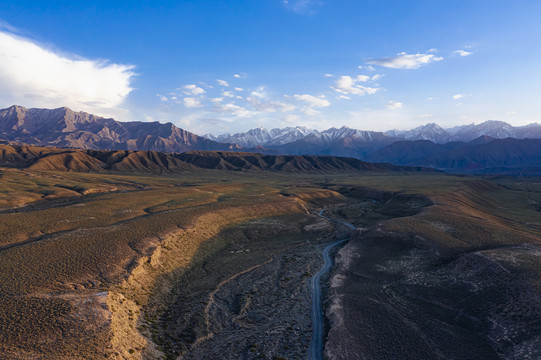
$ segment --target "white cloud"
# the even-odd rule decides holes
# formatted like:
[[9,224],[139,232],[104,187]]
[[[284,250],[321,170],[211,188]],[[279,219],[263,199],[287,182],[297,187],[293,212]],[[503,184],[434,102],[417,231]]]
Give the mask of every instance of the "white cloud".
[[214,98],[211,98],[210,100],[215,103],[218,103],[223,102],[224,98],[222,97],[218,97]]
[[509,111],[505,113],[506,115],[511,116],[516,115],[516,111]]
[[121,107],[129,94],[133,89],[131,83],[135,75],[133,66],[113,63],[103,60],[90,60],[74,56],[70,57],[46,48],[28,39],[0,30],[0,99],[5,104],[12,104],[16,103],[30,107],[51,107],[68,106],[76,110],[82,110],[106,116],[126,112]]
[[220,85],[222,86],[229,87],[229,83],[228,82],[224,80],[218,79],[216,82]]
[[356,82],[360,80],[355,80],[350,76],[340,76],[336,81],[334,87],[331,87],[336,91],[345,95],[352,94],[360,95],[362,96],[367,95],[371,95],[377,92],[379,88],[368,87],[357,85]]
[[362,82],[366,82],[372,79],[371,78],[370,76],[363,75],[359,75],[356,77],[356,81]]
[[453,99],[456,100],[458,100],[464,98],[464,95],[462,94],[455,94],[454,96],[453,94]]
[[443,60],[443,57],[438,57],[433,54],[407,54],[406,52],[402,52],[396,55],[398,56],[380,58],[374,59],[368,59],[367,63],[381,66],[390,68],[401,69],[416,69],[424,65],[434,62]]
[[328,73],[327,73],[323,75],[323,77],[328,78],[332,77],[335,75]]
[[229,113],[235,116],[243,118],[249,117],[255,114],[251,111],[247,109],[237,105],[233,104],[225,104],[223,105],[218,107],[218,110],[222,112]]
[[237,91],[243,91],[244,89],[239,87],[235,87],[234,90]]
[[302,101],[306,103],[311,107],[327,107],[331,105],[331,103],[323,97],[316,97],[308,94],[304,94],[302,95],[294,95],[294,98],[298,100]]
[[199,95],[204,94],[207,92],[205,90],[201,88],[194,84],[183,85],[184,91],[184,93],[188,95]]
[[472,54],[473,54],[473,52],[469,52],[464,50],[457,50],[453,51],[454,54],[464,57],[468,56]]
[[394,110],[398,110],[402,108],[403,107],[403,103],[402,102],[394,101],[389,101],[386,106],[389,109]]
[[371,71],[375,71],[375,68],[372,66],[371,65],[365,66],[360,65],[360,66],[357,67],[361,70],[365,69]]
[[236,78],[241,78],[241,75],[239,74],[234,74],[233,76]]
[[169,99],[165,96],[158,94],[157,95],[160,99],[162,102],[167,102],[168,100]]
[[185,106],[189,108],[195,108],[202,107],[200,100],[192,97],[187,97],[183,99],[184,105]]
[[251,92],[251,96],[253,97],[260,98],[266,98],[267,96],[266,92],[265,94],[265,90],[264,86],[260,86],[260,87],[256,89],[257,90]]
[[231,91],[224,91],[220,94],[225,97],[231,97],[231,98],[235,96]]
[[375,74],[377,75],[372,76],[371,80],[374,81],[376,81],[382,78],[384,76],[380,74]]
[[348,96],[344,95],[340,95],[336,98],[340,99],[344,99],[349,100],[352,99]]

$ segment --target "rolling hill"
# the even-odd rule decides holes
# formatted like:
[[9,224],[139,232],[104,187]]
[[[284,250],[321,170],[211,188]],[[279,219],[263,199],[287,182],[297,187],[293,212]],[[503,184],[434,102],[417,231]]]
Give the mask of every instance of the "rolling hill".
[[155,151],[105,150],[73,149],[65,149],[49,147],[36,147],[11,143],[0,145],[0,166],[27,169],[37,171],[57,171],[98,172],[113,171],[125,173],[162,174],[174,174],[201,169],[231,170],[240,171],[275,171],[295,173],[314,172],[349,171],[431,171],[433,170],[418,167],[398,166],[387,164],[372,164],[357,159],[341,157],[298,155],[267,155],[258,153],[240,152],[205,151],[194,151],[182,153],[163,153]]

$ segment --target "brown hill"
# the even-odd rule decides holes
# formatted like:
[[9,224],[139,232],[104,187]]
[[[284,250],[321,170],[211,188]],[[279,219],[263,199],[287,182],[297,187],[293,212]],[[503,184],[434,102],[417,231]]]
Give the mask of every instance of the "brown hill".
[[191,151],[176,155],[177,158],[202,168],[211,169],[246,170],[267,171],[304,172],[351,171],[383,171],[387,170],[398,171],[432,171],[427,169],[419,167],[410,167],[396,166],[388,164],[380,164],[368,163],[354,158],[327,156],[297,155],[266,155],[258,153],[236,152],[228,152],[216,151],[212,152],[198,151]]
[[22,168],[41,171],[61,171],[94,172],[114,171],[128,173],[145,173],[156,174],[179,173],[201,169],[248,171],[275,171],[297,173],[308,172],[355,171],[434,171],[423,168],[396,166],[388,164],[374,164],[351,158],[324,156],[278,156],[241,152],[230,152],[194,151],[177,154],[152,151],[130,151],[126,150],[112,151],[76,149],[64,149],[49,147],[36,147],[24,145],[6,144],[0,146],[0,166]]
[[36,159],[36,161],[28,167],[29,170],[46,171],[64,171],[87,172],[101,172],[108,166],[97,159],[82,152],[63,152],[65,153],[51,154]]
[[23,168],[40,171],[62,171],[93,172],[116,171],[120,172],[160,174],[165,173],[176,173],[198,169],[197,167],[176,158],[172,155],[153,151],[110,151],[71,149],[62,149],[50,147],[37,147],[22,145],[0,145],[0,166]]

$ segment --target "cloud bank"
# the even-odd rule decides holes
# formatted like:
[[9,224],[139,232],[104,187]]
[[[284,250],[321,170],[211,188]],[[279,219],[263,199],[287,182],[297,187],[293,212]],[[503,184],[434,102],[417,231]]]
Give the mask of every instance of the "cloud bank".
[[121,108],[129,93],[133,90],[131,85],[134,75],[134,66],[66,56],[45,48],[28,39],[0,30],[0,101],[5,105],[18,104],[29,107],[45,107],[49,108],[65,106],[98,114],[114,116],[126,111]]

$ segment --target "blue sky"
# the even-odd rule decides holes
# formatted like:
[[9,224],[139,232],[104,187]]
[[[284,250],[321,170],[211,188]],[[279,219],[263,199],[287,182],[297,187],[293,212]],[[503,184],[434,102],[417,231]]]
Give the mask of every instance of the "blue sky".
[[371,130],[406,129],[433,121],[445,127],[493,119],[521,125],[540,121],[539,108],[541,89],[541,1],[471,1],[299,0],[192,1],[18,1],[0,2],[0,107],[6,107],[15,103],[28,107],[68,107],[122,120],[170,121],[181,127],[199,134],[243,131],[262,126],[269,128],[302,125],[319,129],[343,126]]

